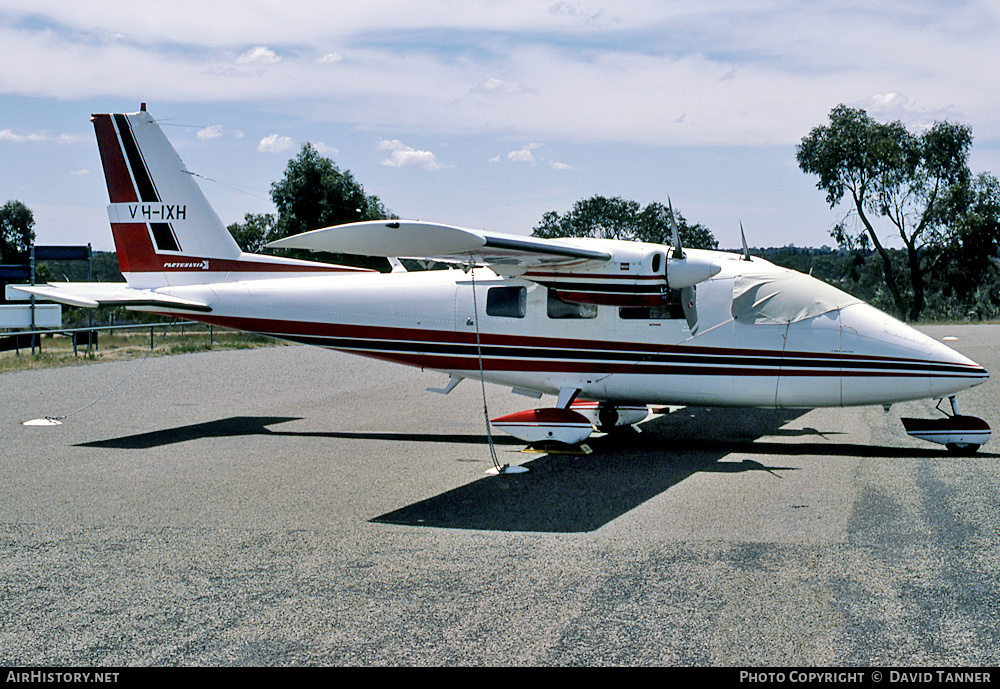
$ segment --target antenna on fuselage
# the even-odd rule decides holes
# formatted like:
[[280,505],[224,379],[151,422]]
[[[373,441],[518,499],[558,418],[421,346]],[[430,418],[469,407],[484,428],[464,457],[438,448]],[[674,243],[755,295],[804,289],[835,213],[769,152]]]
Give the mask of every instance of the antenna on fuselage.
[[681,245],[678,228],[672,207],[672,204],[668,196],[668,207],[671,226],[672,230],[674,247],[673,258],[681,260],[685,258]]
[[742,222],[740,222],[741,237],[742,241],[743,251],[743,255],[742,260],[748,261],[752,261],[749,251],[742,224]]

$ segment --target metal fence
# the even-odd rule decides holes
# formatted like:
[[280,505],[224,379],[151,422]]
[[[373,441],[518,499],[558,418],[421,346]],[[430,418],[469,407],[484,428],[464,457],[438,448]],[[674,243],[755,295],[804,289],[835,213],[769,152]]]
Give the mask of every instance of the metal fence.
[[[53,329],[22,331],[0,335],[0,351],[15,351],[19,356],[21,348],[31,349],[31,354],[35,354],[36,347],[41,352],[41,336],[47,334],[63,334],[71,337],[73,344],[73,353],[77,356],[78,346],[86,346],[88,351],[98,343],[98,331],[149,329],[150,335],[150,350],[154,349],[156,344],[155,333],[157,329],[163,329],[165,334],[171,328],[179,327],[183,335],[185,325],[201,325],[195,321],[169,321],[145,324],[117,325],[100,326],[81,328]],[[214,345],[214,326],[208,324],[209,343]]]

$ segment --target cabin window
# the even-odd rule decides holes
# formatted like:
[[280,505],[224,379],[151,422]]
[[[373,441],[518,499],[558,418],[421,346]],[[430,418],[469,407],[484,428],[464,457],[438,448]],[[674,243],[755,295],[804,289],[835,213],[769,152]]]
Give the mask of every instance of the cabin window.
[[524,318],[526,313],[526,287],[494,287],[489,289],[487,293],[486,313],[490,316],[514,318]]
[[624,307],[619,307],[619,318],[629,320],[676,320],[686,318],[679,290],[669,290],[668,301],[662,304],[654,306]]
[[597,305],[591,304],[581,304],[564,301],[559,298],[555,290],[549,289],[547,292],[547,314],[549,318],[556,319],[589,319],[596,318],[597,314]]

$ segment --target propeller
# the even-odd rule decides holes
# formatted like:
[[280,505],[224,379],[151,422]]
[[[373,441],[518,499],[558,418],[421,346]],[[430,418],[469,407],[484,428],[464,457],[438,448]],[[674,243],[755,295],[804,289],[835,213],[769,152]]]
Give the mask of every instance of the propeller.
[[673,235],[674,251],[673,258],[681,260],[685,258],[681,244],[679,234],[679,230],[675,218],[670,199],[668,196],[668,205],[670,221]]
[[672,289],[683,289],[704,281],[720,272],[721,266],[715,264],[710,255],[696,253],[689,256],[683,251],[680,239],[679,230],[671,202],[668,196],[668,204],[669,218],[673,236],[673,252],[671,257],[667,259],[667,267],[666,272],[668,286]]
[[750,255],[743,228],[741,221],[740,223],[741,237],[742,241],[743,251],[743,256],[742,260],[748,261],[752,260]]

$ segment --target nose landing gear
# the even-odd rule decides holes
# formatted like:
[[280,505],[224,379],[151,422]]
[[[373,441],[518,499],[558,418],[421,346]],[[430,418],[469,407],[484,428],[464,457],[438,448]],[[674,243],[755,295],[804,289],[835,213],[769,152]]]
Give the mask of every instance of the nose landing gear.
[[986,421],[977,417],[958,414],[955,396],[950,396],[951,415],[940,409],[941,399],[936,407],[945,414],[945,418],[933,419],[900,418],[909,436],[944,445],[952,455],[972,455],[990,438],[991,430]]

